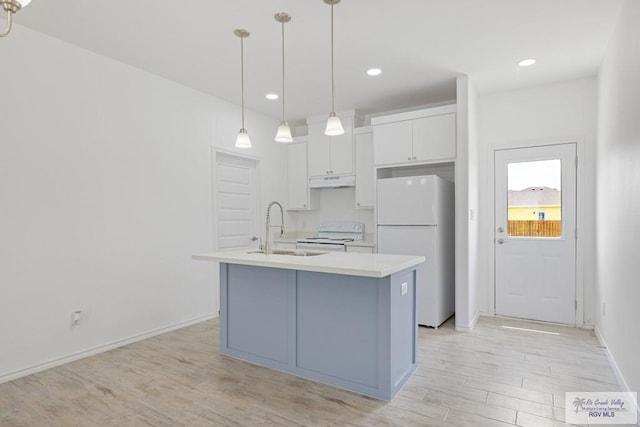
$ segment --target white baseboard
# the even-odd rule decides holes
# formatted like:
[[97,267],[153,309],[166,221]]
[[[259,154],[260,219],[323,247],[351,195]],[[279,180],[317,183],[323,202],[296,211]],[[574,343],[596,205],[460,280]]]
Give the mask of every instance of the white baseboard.
[[58,366],[81,359],[105,352],[120,347],[162,334],[218,317],[218,313],[210,313],[199,317],[136,335],[72,354],[34,365],[15,371],[0,375],[0,384],[7,382],[39,372]]
[[457,325],[455,326],[455,330],[459,332],[472,332],[475,327],[479,319],[480,315],[480,313],[476,313],[475,317],[474,318],[469,325]]
[[[626,392],[633,392],[630,388],[616,362],[615,359],[609,349],[605,340],[600,332],[599,328],[595,325],[594,331],[597,338],[600,344],[604,349],[607,356],[609,362],[613,370],[616,377],[617,381],[622,388]],[[640,407],[637,401],[635,403],[638,414],[640,420]]]

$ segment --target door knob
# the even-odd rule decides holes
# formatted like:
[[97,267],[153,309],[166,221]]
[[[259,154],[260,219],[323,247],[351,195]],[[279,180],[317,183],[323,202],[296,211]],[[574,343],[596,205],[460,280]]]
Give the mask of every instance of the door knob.
[[504,244],[505,240],[501,238],[497,240],[498,244]]

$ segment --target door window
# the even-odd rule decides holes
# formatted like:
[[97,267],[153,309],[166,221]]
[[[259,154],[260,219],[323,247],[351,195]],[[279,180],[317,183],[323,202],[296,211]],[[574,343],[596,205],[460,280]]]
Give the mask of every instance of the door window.
[[508,237],[523,238],[557,238],[562,236],[562,210],[561,183],[562,165],[560,159],[535,161],[511,162],[507,164],[507,183],[508,187],[507,206]]

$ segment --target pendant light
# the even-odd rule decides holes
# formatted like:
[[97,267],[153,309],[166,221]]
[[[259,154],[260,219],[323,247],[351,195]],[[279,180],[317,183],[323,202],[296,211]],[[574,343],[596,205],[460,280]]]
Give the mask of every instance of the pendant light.
[[22,8],[27,6],[32,0],[0,0],[0,3],[5,11],[7,12],[7,23],[5,31],[0,32],[0,37],[3,37],[9,34],[12,28],[12,15],[19,11]]
[[243,29],[236,29],[234,32],[235,35],[240,38],[241,42],[241,97],[242,119],[242,126],[239,132],[235,143],[235,147],[240,148],[251,148],[252,146],[247,130],[245,128],[245,121],[244,98],[244,38],[248,37],[250,34],[247,30]]
[[331,136],[335,136],[344,134],[344,129],[340,119],[335,112],[335,94],[334,71],[334,5],[339,3],[341,0],[324,0],[325,3],[331,5],[331,87],[332,109],[328,119],[325,131],[325,135]]
[[285,143],[289,143],[293,141],[291,130],[285,118],[285,48],[284,25],[285,23],[290,22],[291,18],[289,14],[283,12],[275,14],[274,19],[281,24],[282,44],[282,120],[277,130],[275,141]]

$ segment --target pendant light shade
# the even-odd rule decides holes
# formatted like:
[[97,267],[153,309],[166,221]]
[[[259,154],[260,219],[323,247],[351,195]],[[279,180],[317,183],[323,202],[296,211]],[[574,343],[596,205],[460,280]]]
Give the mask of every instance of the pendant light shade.
[[331,97],[332,101],[331,112],[328,119],[325,131],[325,135],[331,136],[335,136],[344,134],[344,129],[340,119],[335,112],[335,90],[334,67],[334,5],[339,3],[341,0],[324,0],[325,3],[331,5]]
[[340,118],[336,116],[335,112],[331,112],[325,130],[325,135],[332,136],[342,135],[345,132],[341,122]]
[[251,148],[252,146],[249,136],[246,130],[247,129],[241,128],[236,138],[235,147],[240,148]]
[[293,141],[292,134],[289,126],[287,122],[283,120],[277,130],[277,135],[276,133],[275,141],[285,143],[289,143]]
[[248,37],[250,34],[247,30],[241,29],[236,29],[234,32],[235,35],[240,38],[241,42],[241,99],[242,121],[242,126],[239,132],[235,143],[235,147],[240,148],[251,148],[252,146],[247,130],[245,128],[245,121],[244,98],[244,38]]
[[285,118],[285,47],[284,24],[291,21],[291,16],[285,12],[275,13],[274,17],[277,22],[281,23],[282,56],[282,120],[276,134],[275,141],[283,143],[291,143],[293,140],[290,128]]

